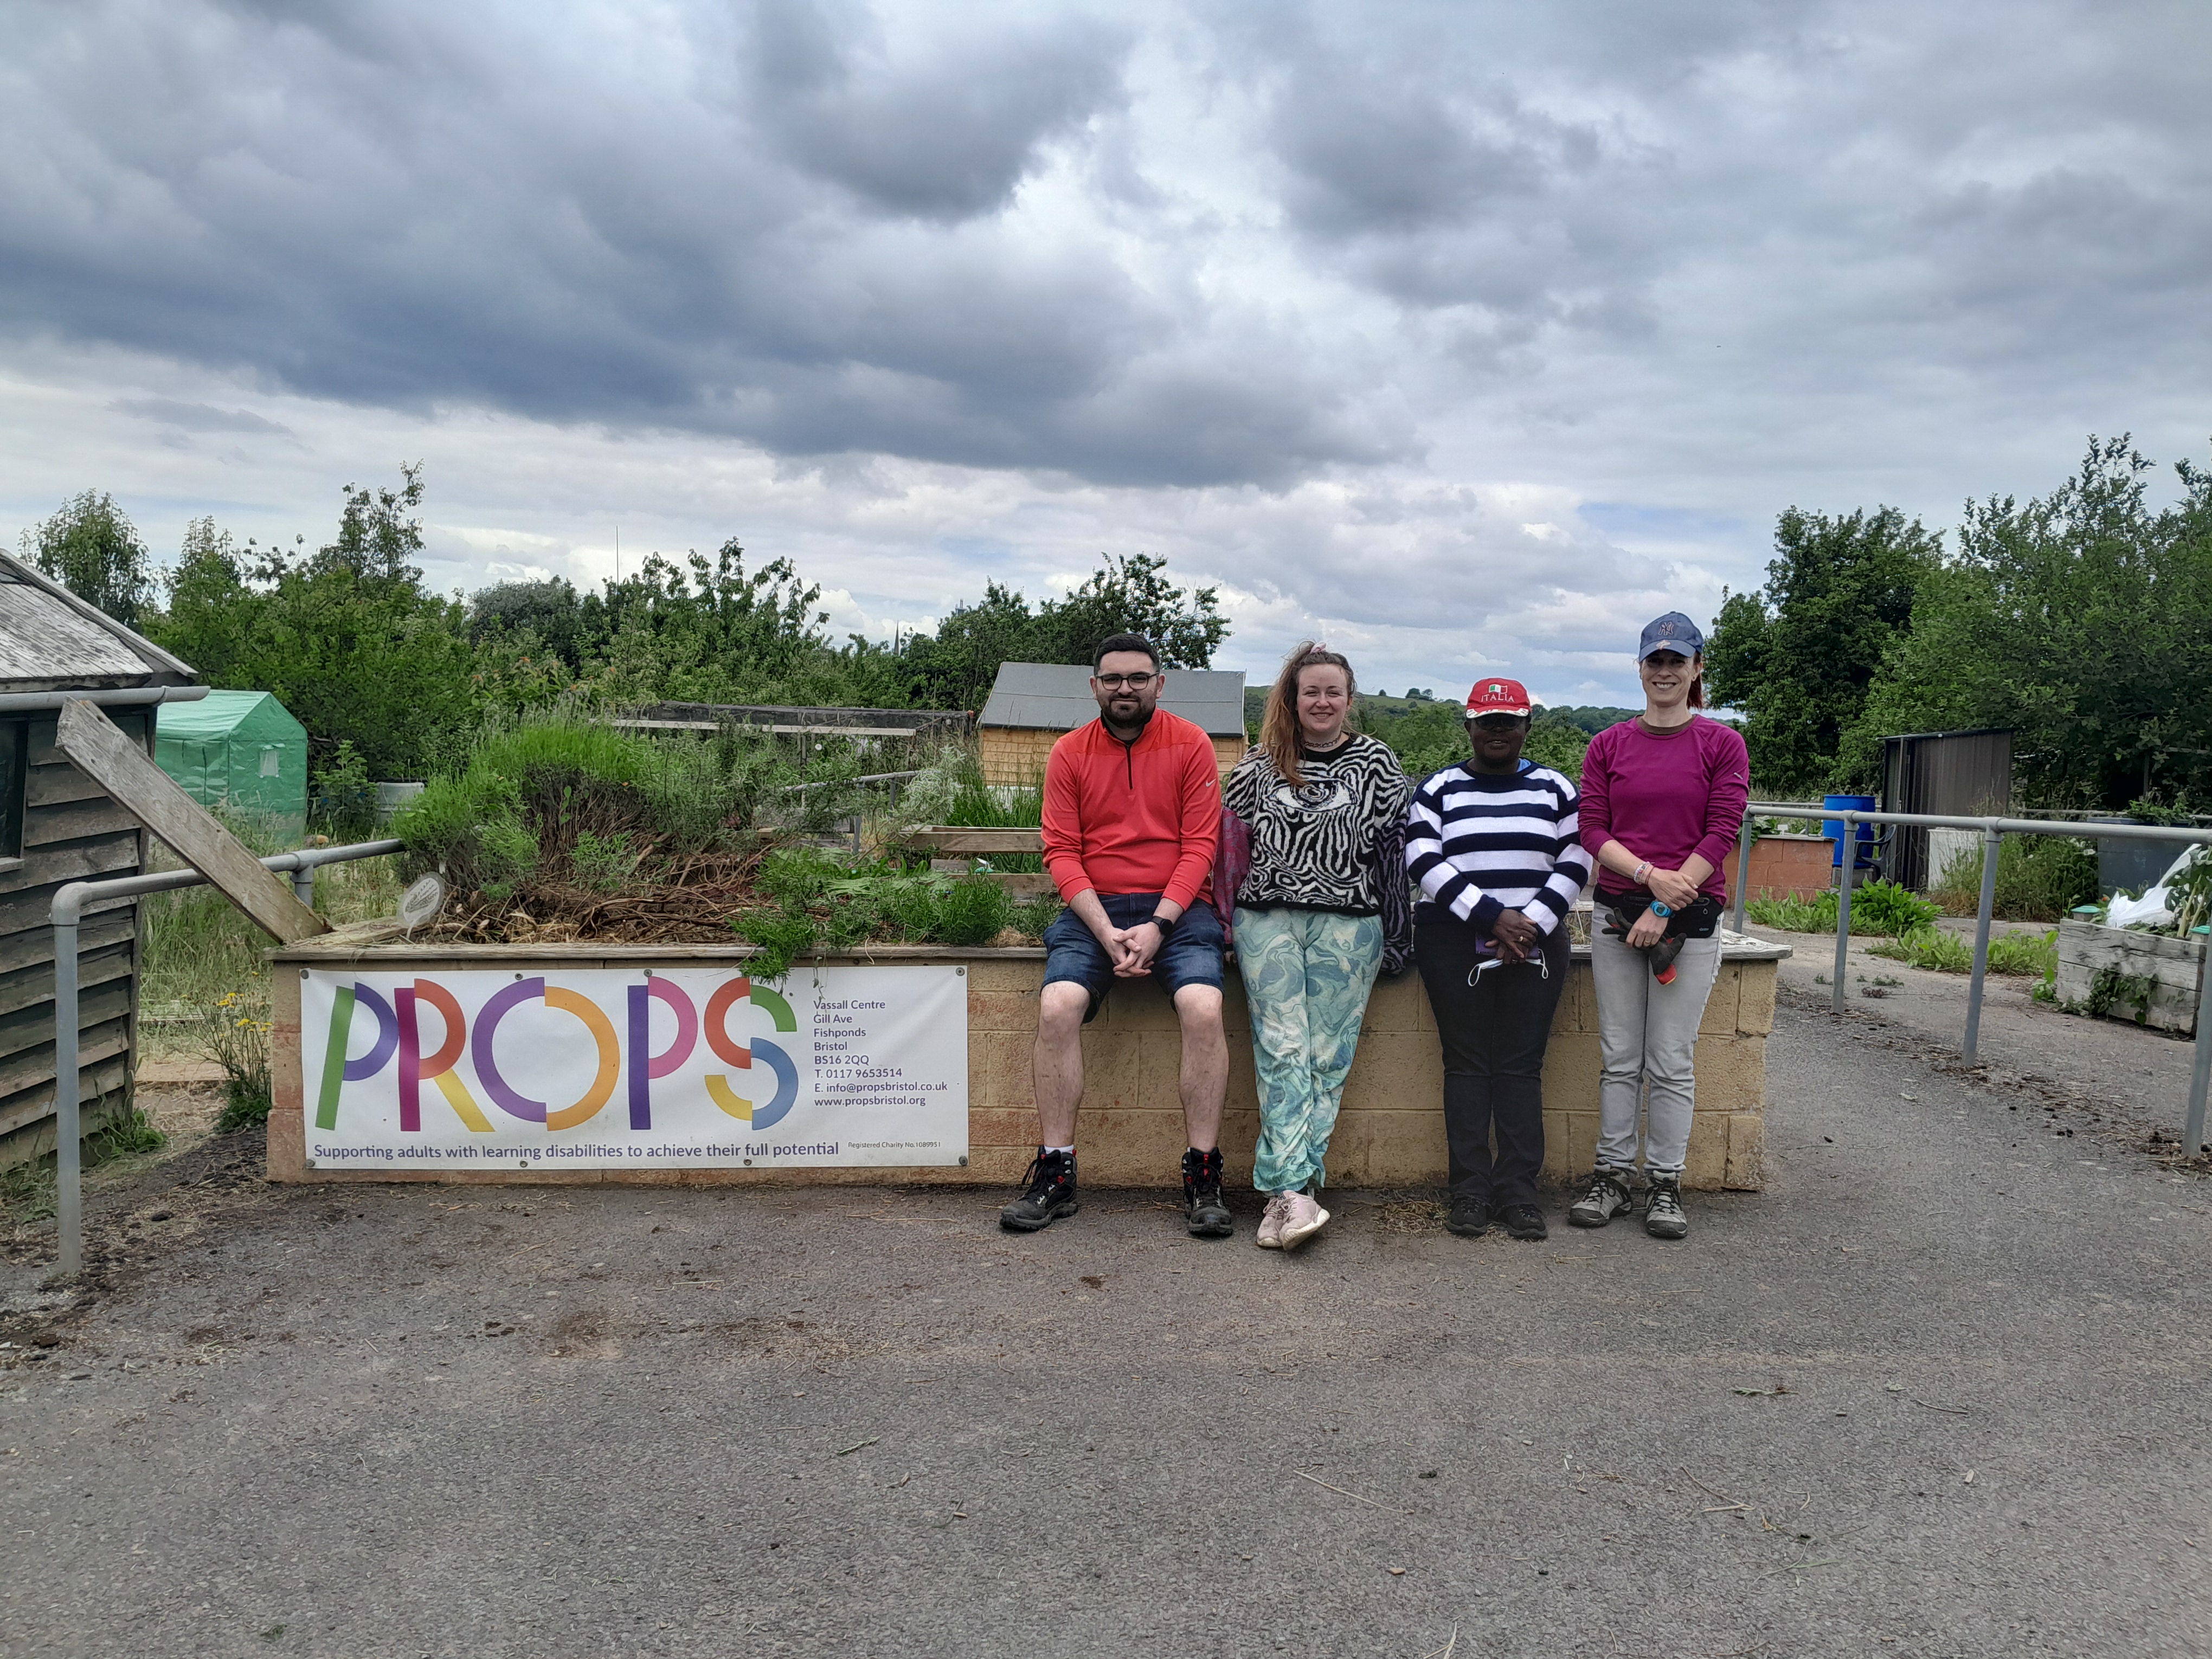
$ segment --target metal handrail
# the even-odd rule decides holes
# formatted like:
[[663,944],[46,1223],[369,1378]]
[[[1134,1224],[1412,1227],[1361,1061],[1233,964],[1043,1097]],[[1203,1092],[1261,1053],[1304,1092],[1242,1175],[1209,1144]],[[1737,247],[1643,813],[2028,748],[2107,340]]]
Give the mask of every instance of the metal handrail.
[[[82,1269],[82,1250],[78,945],[80,920],[88,905],[109,898],[144,896],[209,884],[198,869],[187,869],[67,884],[56,892],[50,914],[54,933],[55,1075],[57,1133],[57,1212],[59,1273],[69,1275]],[[342,846],[303,848],[264,857],[259,862],[274,872],[292,874],[295,892],[302,903],[312,905],[314,871],[322,865],[387,855],[404,850],[404,843],[396,839]]]
[[[1983,834],[1983,866],[1962,1058],[1970,1065],[1977,1063],[1999,847],[2006,834],[2045,835],[2086,840],[2142,840],[2212,845],[2212,830],[2126,823],[2097,823],[1841,809],[1806,803],[1748,802],[1739,837],[1733,927],[1743,931],[1754,817],[1814,817],[1843,823],[1842,846],[1854,847],[1853,827],[1860,823],[1978,830]],[[2212,949],[2207,949],[2208,962],[2201,967],[2191,1084],[2184,1120],[2183,1146],[2192,1152],[2203,1146],[2208,1092],[2212,1092]],[[1838,912],[1831,1007],[1836,1013],[1844,1012],[1853,861],[1846,858],[1838,883]]]

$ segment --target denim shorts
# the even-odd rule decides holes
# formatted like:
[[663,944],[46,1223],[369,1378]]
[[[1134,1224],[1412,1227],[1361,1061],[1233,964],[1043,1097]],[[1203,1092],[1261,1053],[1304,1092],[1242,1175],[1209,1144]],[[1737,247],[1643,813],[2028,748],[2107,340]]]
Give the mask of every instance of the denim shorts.
[[[1152,963],[1152,979],[1164,984],[1170,999],[1186,985],[1224,986],[1223,933],[1218,915],[1210,904],[1200,902],[1186,910]],[[1091,994],[1085,1024],[1094,1018],[1108,992],[1119,981],[1103,947],[1071,907],[1066,909],[1048,926],[1043,937],[1048,952],[1044,982],[1067,981],[1083,984]],[[1149,918],[1159,904],[1158,894],[1099,896],[1108,918],[1115,927],[1127,929]]]

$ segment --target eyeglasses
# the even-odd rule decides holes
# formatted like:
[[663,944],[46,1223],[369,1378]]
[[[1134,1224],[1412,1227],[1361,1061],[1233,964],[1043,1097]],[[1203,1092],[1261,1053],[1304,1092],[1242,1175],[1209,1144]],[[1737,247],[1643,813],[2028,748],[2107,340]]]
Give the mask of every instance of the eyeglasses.
[[1500,714],[1489,714],[1474,717],[1471,722],[1478,730],[1494,732],[1509,732],[1521,729],[1528,724],[1528,716]]
[[1095,677],[1097,684],[1110,690],[1125,686],[1133,690],[1143,690],[1160,676],[1151,672],[1138,672],[1127,674],[1101,674]]

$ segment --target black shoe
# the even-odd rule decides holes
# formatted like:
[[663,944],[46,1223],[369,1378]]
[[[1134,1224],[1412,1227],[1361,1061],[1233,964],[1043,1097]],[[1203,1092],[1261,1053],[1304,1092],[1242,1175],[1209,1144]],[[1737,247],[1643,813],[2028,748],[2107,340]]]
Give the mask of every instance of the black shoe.
[[1472,1237],[1484,1235],[1489,1230],[1490,1211],[1486,1201],[1478,1197],[1463,1195],[1455,1197],[1444,1224],[1447,1231],[1455,1235]]
[[1025,1190],[1019,1198],[1002,1208],[1000,1218],[1003,1230],[1030,1231],[1042,1230],[1055,1219],[1077,1213],[1079,1206],[1076,1194],[1076,1161],[1073,1153],[1040,1150],[1024,1177]]
[[1218,1147],[1202,1153],[1194,1148],[1187,1149],[1182,1162],[1188,1229],[1192,1237],[1225,1237],[1234,1234],[1233,1216],[1221,1196],[1223,1157]]
[[1534,1204],[1522,1203],[1502,1206],[1497,1212],[1498,1222],[1513,1238],[1524,1241],[1541,1241],[1548,1237],[1547,1224],[1540,1210]]

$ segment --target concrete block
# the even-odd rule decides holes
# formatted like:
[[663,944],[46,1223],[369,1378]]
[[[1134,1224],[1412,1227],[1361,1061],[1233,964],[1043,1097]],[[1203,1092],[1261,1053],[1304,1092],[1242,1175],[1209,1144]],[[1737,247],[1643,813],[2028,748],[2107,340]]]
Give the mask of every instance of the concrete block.
[[1437,1040],[1431,1035],[1410,1031],[1377,1032],[1361,1040],[1343,1097],[1346,1111],[1386,1111],[1410,1109],[1441,1109],[1443,1069]]
[[1764,1164],[1763,1116],[1751,1113],[1737,1113],[1727,1118],[1726,1159],[1723,1185],[1732,1190],[1759,1190],[1763,1188]]
[[1394,981],[1379,980],[1371,993],[1363,1017],[1363,1034],[1381,1032],[1407,1033],[1434,1030],[1432,1020],[1426,1020],[1426,997],[1417,975],[1408,973]]
[[1118,981],[1113,986],[1094,1024],[1119,1032],[1176,1031],[1181,1028],[1178,1016],[1161,982],[1154,978]]
[[970,1038],[970,1081],[973,1092],[980,1078],[982,1103],[993,1108],[1034,1108],[1033,1064],[1034,1037],[1025,1034],[1007,1032],[984,1033],[981,1041],[982,1066],[976,1065],[977,1039]]
[[1772,1030],[1778,967],[1774,962],[1738,963],[1741,977],[1736,1030],[1742,1035],[1763,1038]]
[[1728,1160],[1729,1119],[1727,1115],[1700,1114],[1694,1121],[1682,1179],[1685,1188],[1704,1190],[1719,1190],[1724,1187]]
[[[1181,1109],[1109,1108],[1084,1110],[1079,1118],[1078,1138],[1080,1177],[1085,1182],[1105,1186],[1156,1187],[1180,1193],[1180,1161],[1188,1142],[1185,1122]],[[1249,1161],[1240,1178],[1249,1181]]]
[[971,1109],[968,1116],[970,1163],[981,1148],[994,1147],[1035,1149],[1040,1127],[1035,1111],[1028,1109]]
[[1700,1117],[1761,1109],[1764,1092],[1764,1040],[1732,1036],[1700,1037],[1695,1048],[1696,1110]]
[[1732,1034],[1737,1030],[1741,964],[1724,963],[1720,967],[1700,1023],[1700,1034]]
[[1595,1034],[1578,1031],[1562,1033],[1555,1032],[1547,1046],[1541,1095],[1547,1114],[1555,1111],[1593,1112],[1597,1109],[1601,1065],[1599,1040]]
[[1251,1027],[1249,1003],[1241,977],[1232,971],[1227,975],[1224,988],[1223,1023],[1224,1030],[1233,1042],[1241,1037],[1249,1046]]
[[1546,1142],[1543,1171],[1546,1179],[1565,1182],[1588,1174],[1594,1166],[1600,1119],[1596,1110],[1553,1110],[1547,1107],[1544,1114]]
[[1373,1122],[1366,1164],[1371,1185],[1442,1185],[1448,1180],[1449,1163],[1441,1103],[1427,1110],[1395,1111],[1378,1114]]
[[1037,1024],[1038,999],[1036,992],[985,991],[971,990],[968,997],[969,1032],[1035,1032]]
[[[1095,1026],[1085,1031],[1081,1047],[1085,1066],[1084,1105],[1133,1108],[1146,1102],[1139,1081],[1140,1038],[1138,1034],[1101,1030]],[[1034,1104],[1033,1090],[1025,1083],[1024,1101]],[[1176,1097],[1171,1091],[1167,1101],[1172,1104]]]
[[1018,993],[1034,998],[1042,986],[1044,963],[1037,959],[981,959],[968,964],[970,991],[1000,994]]

